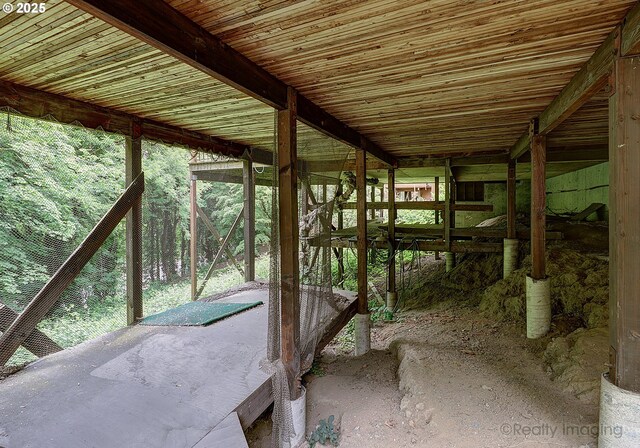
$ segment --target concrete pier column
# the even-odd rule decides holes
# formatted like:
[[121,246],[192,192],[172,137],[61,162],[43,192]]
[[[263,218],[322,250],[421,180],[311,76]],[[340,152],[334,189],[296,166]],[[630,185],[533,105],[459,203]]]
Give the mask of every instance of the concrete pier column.
[[527,337],[530,339],[536,339],[542,337],[550,330],[551,318],[550,287],[550,282],[548,278],[537,280],[528,275],[526,278],[526,311]]
[[368,313],[366,314],[356,314],[354,318],[355,320],[355,355],[358,356],[364,355],[370,351],[370,314]]
[[638,413],[640,406],[640,394],[620,388],[612,383],[608,374],[603,374],[601,381],[600,406],[600,418],[598,444],[598,448],[635,448],[640,446],[640,417]]
[[517,269],[518,254],[518,250],[519,242],[517,239],[504,239],[503,246],[503,278],[507,278],[513,271]]
[[446,272],[450,272],[456,265],[456,257],[455,253],[451,252],[445,252],[445,262]]

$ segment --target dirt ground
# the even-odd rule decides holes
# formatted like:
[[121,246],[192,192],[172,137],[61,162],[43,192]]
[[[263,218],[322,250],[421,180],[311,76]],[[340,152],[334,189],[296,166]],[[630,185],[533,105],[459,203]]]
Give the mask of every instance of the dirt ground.
[[[313,374],[305,376],[307,391],[307,433],[312,432],[319,420],[334,415],[340,426],[340,447],[474,447],[596,447],[597,406],[580,400],[551,379],[539,352],[544,347],[527,342],[521,330],[512,325],[498,324],[479,315],[475,309],[444,304],[434,309],[404,313],[395,323],[377,322],[372,334],[373,352],[361,357],[355,357],[336,345],[328,346]],[[258,421],[248,434],[250,447],[270,447],[270,421],[268,416]]]
[[[601,372],[606,371],[608,340],[607,334],[608,264],[605,247],[607,227],[599,224],[574,224],[558,220],[555,224],[565,235],[565,240],[548,245],[547,261],[550,278],[553,312],[552,328],[549,336],[533,341],[526,338],[524,304],[524,276],[530,264],[527,244],[520,248],[520,268],[503,281],[501,256],[475,254],[460,258],[458,266],[447,274],[443,262],[428,258],[403,270],[404,287],[400,300],[403,309],[392,322],[375,321],[372,331],[372,351],[363,357],[354,357],[346,337],[339,337],[328,346],[310,374],[304,378],[307,389],[307,436],[315,429],[321,419],[334,415],[340,431],[339,447],[361,447],[514,448],[519,447],[588,448],[597,446],[599,384]],[[268,415],[257,421],[247,434],[250,447],[271,447],[270,419]],[[378,280],[377,291],[384,291],[384,280]]]

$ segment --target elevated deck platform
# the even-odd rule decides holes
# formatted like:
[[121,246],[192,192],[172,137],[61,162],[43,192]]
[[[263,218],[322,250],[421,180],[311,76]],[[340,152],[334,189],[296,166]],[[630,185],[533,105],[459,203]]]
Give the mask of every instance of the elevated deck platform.
[[[135,326],[126,328],[44,358],[28,366],[22,371],[0,382],[0,446],[4,448],[83,447],[192,447],[203,448],[229,446],[227,441],[242,435],[240,425],[246,429],[272,402],[270,377],[258,366],[266,356],[268,289],[253,285],[249,288],[220,299],[226,302],[250,302],[261,300],[266,304],[205,327],[169,327]],[[355,294],[341,291],[336,293],[346,297],[349,305],[341,312],[335,311],[325,331],[324,344],[338,331],[339,324],[355,313]]]

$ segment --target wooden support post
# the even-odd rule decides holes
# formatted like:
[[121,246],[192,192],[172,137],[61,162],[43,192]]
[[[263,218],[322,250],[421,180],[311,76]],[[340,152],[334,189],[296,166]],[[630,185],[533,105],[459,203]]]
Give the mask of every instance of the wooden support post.
[[547,334],[550,329],[551,320],[550,280],[546,278],[545,259],[545,245],[546,237],[545,233],[546,215],[546,174],[545,170],[546,158],[546,138],[538,132],[537,120],[533,120],[531,127],[531,192],[531,254],[532,264],[531,275],[526,277],[526,303],[527,337],[531,339],[539,338]]
[[629,58],[620,58],[616,60],[615,81],[615,93],[611,96],[609,104],[609,147],[610,209],[609,213],[610,231],[610,306],[609,319],[611,350],[609,379],[618,387],[636,394],[640,392],[640,259],[640,214],[638,210],[640,202],[640,112],[640,56]]
[[516,159],[510,159],[508,163],[507,178],[507,239],[516,239]]
[[545,259],[545,250],[546,202],[546,137],[533,131],[531,138],[531,238],[531,250],[532,264],[531,277],[535,280],[541,280],[546,278]]
[[255,177],[252,160],[243,160],[243,183],[244,205],[244,278],[246,282],[255,281]]
[[[439,201],[439,177],[435,177],[434,182],[434,195],[433,200],[437,202]],[[435,224],[439,224],[440,220],[440,211],[438,210],[434,210],[434,222]],[[434,258],[437,260],[441,259],[440,258],[440,252],[435,250],[434,254]]]
[[197,179],[194,174],[190,173],[190,265],[191,287],[191,296],[192,300],[196,300],[198,287],[197,283],[197,260],[198,256],[197,251]]
[[358,292],[358,314],[368,314],[368,302],[367,261],[367,222],[366,211],[367,207],[366,190],[366,152],[362,150],[356,150],[356,179],[357,201],[357,270]]
[[[371,185],[370,190],[370,199],[372,203],[375,202],[375,186],[373,185]],[[376,216],[376,210],[374,209],[370,209],[370,218],[371,220],[375,220]]]
[[[127,301],[127,324],[131,325],[143,317],[142,276],[142,201],[139,197],[133,204],[126,217],[126,279]],[[142,171],[142,160],[141,139],[127,136],[125,140],[125,183],[127,188]]]
[[297,180],[297,96],[294,89],[287,88],[287,108],[277,111],[277,131],[279,182],[279,211],[281,294],[281,358],[287,372],[290,396],[291,401],[298,399],[301,391],[300,376],[300,317],[299,252]]
[[[345,272],[344,265],[344,248],[337,248],[338,268],[338,280],[337,285],[343,287],[344,285],[344,276]],[[342,206],[339,206],[337,218],[337,229],[341,231],[344,227],[344,220]],[[343,192],[343,187],[342,182],[338,184],[336,196],[341,196]]]
[[395,251],[396,244],[395,237],[395,194],[392,193],[395,192],[395,170],[392,168],[388,170],[388,188],[390,193],[388,203],[388,237],[390,242],[389,261],[387,268],[388,270],[388,282],[386,304],[387,310],[392,311],[396,308],[397,303],[396,280],[396,274]]
[[451,178],[450,159],[446,159],[445,165],[444,186],[445,199],[444,222],[444,239],[446,251],[450,251],[451,245]]
[[358,303],[354,329],[355,337],[355,355],[358,356],[365,354],[370,350],[370,319],[368,307],[367,251],[368,245],[367,224],[366,169],[366,151],[357,148],[356,153],[356,180],[357,202],[357,257]]

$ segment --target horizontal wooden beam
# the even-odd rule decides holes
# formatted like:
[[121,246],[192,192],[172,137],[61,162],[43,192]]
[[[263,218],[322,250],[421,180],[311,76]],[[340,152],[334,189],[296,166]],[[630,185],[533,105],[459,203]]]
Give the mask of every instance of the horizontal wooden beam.
[[[503,243],[462,241],[451,241],[450,247],[447,251],[458,253],[499,253],[503,251]],[[420,251],[446,251],[446,244],[442,241],[430,240],[412,242],[408,241],[399,241],[397,244],[397,250],[412,250],[416,249]],[[350,248],[354,247],[356,242],[351,239],[331,239],[331,246],[337,248]],[[368,248],[388,249],[388,243],[375,240],[372,240],[367,243]],[[326,244],[326,240],[319,242],[316,240],[311,240],[309,244],[313,246]]]
[[[538,133],[545,136],[554,129],[589,100],[596,93],[606,86],[611,77],[615,57],[619,51],[625,56],[640,53],[640,4],[637,4],[629,10],[622,22],[610,33],[590,58],[573,77],[557,96],[538,117],[539,126]],[[510,150],[510,158],[517,159],[529,149],[530,145],[529,130],[518,139]]]
[[65,124],[77,125],[91,129],[98,129],[130,136],[137,138],[142,137],[149,140],[161,142],[170,145],[176,145],[239,158],[249,154],[255,154],[255,157],[263,157],[262,152],[266,152],[272,158],[269,152],[248,148],[247,146],[177,127],[107,108],[97,106],[84,102],[26,87],[5,81],[0,81],[0,107],[7,107],[31,118],[50,120]]
[[637,3],[627,14],[623,22],[621,37],[621,52],[622,56],[632,56],[640,54],[640,3]]
[[[587,146],[585,147],[577,147],[547,148],[547,163],[576,162],[586,162],[590,161],[597,162],[603,162],[608,160],[609,154],[607,146]],[[530,163],[531,159],[530,153],[528,151],[516,160],[519,163]]]
[[[203,28],[162,0],[111,0],[107,2],[100,0],[67,0],[67,2],[177,59],[279,110],[285,109],[287,105],[287,93],[288,85],[226,44]],[[397,165],[395,158],[355,130],[339,120],[302,95],[298,95],[298,119],[317,130],[351,146],[362,149],[371,155],[390,165]]]
[[[445,206],[444,202],[440,201],[406,201],[402,202],[396,202],[396,209],[401,210],[444,210]],[[489,212],[493,211],[493,204],[452,204],[451,206],[452,210],[459,211],[468,211]],[[367,209],[388,209],[388,202],[384,202],[368,202],[366,205]],[[349,202],[344,204],[343,205],[342,209],[356,209],[356,202]]]
[[[485,238],[506,238],[507,233],[507,229],[499,229],[483,227],[472,227],[468,228],[451,228],[451,238],[472,238],[476,237]],[[411,226],[404,226],[400,225],[396,227],[396,234],[405,235],[412,235],[422,237],[426,237],[443,238],[443,228],[422,228]],[[546,231],[547,239],[555,240],[559,240],[563,238],[563,233],[558,231]],[[530,229],[517,229],[517,239],[526,240],[530,238]],[[386,226],[381,225],[379,230],[384,231]]]
[[59,268],[56,272],[36,295],[0,338],[0,366],[4,366],[18,348],[34,330],[36,326],[54,305],[67,287],[76,277],[101,246],[115,228],[126,215],[136,200],[140,198],[144,190],[144,176],[142,172],[129,186],[111,208],[101,219],[84,240]]
[[[211,171],[204,171],[200,172],[194,172],[193,174],[198,180],[216,182],[239,184],[243,184],[243,179],[241,175],[236,175],[223,172]],[[255,182],[256,185],[269,187],[272,186],[272,181],[267,179],[261,178],[256,177]]]

